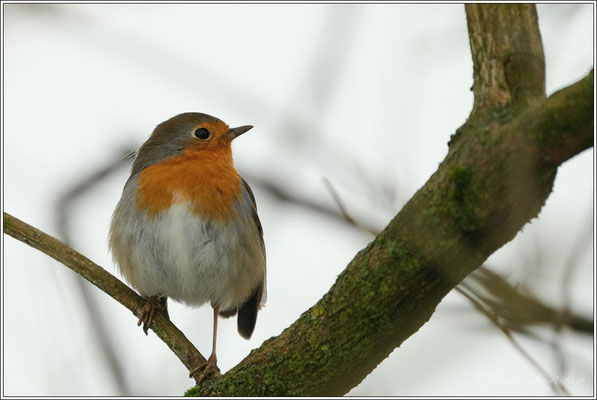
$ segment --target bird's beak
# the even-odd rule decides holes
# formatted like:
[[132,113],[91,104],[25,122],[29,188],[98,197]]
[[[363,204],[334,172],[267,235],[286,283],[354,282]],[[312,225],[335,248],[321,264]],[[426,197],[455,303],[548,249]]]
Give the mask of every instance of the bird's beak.
[[229,131],[226,135],[227,140],[232,140],[253,128],[253,126],[251,125],[244,125],[246,126],[242,126],[234,128],[229,129]]

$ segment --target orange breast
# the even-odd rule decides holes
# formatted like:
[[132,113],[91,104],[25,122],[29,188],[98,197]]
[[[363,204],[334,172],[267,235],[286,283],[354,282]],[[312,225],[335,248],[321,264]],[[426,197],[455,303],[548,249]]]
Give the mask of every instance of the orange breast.
[[233,205],[235,200],[241,200],[241,180],[233,165],[231,149],[229,145],[216,148],[210,148],[209,151],[185,150],[180,156],[167,159],[158,164],[148,167],[141,172],[136,193],[136,199],[138,207],[145,210],[152,217],[167,209],[172,205],[185,202],[189,204],[191,212],[207,221],[224,221],[230,216],[236,214]]

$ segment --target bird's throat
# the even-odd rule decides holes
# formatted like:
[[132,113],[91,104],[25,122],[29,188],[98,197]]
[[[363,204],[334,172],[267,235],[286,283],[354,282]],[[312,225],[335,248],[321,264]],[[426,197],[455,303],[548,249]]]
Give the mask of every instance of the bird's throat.
[[234,201],[242,201],[241,190],[241,179],[233,165],[232,154],[230,146],[221,146],[221,148],[213,149],[208,151],[186,150],[179,156],[169,158],[159,163],[148,167],[142,171],[139,177],[136,193],[136,200],[139,208],[145,211],[149,217],[153,217],[175,204],[186,203],[193,215],[203,218],[206,222],[217,221],[223,222],[236,215]]

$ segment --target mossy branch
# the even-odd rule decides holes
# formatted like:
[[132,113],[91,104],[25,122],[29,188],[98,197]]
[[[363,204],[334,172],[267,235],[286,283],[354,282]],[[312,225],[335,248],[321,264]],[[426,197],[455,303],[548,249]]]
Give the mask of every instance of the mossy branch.
[[[464,132],[437,171],[381,233],[351,261],[328,293],[279,336],[269,340],[221,378],[208,380],[201,386],[188,390],[187,395],[249,396],[343,395],[360,382],[401,343],[413,334],[429,319],[442,298],[466,276],[480,266],[490,254],[512,239],[521,228],[537,215],[550,192],[557,167],[554,153],[561,162],[591,146],[593,126],[593,73],[528,110],[509,123],[492,131],[489,139],[484,126],[463,126]],[[546,139],[546,127],[551,132]]]
[[[4,233],[9,235],[48,255],[77,273],[120,303],[132,312],[137,318],[141,315],[145,300],[137,294],[121,281],[99,266],[67,245],[14,217],[4,211],[3,216]],[[187,368],[191,370],[205,362],[206,360],[180,330],[169,321],[163,314],[159,313],[155,318],[151,328],[161,340],[163,340]]]
[[443,297],[465,277],[481,265],[489,255],[514,238],[521,228],[538,214],[550,192],[558,165],[592,145],[593,135],[593,71],[580,81],[546,99],[544,91],[544,61],[535,8],[531,5],[466,5],[475,68],[474,77],[475,106],[469,119],[452,138],[448,154],[436,172],[380,234],[353,259],[327,294],[280,335],[267,341],[221,378],[210,380],[188,391],[187,395],[253,396],[342,395],[357,385],[389,354],[428,320]]

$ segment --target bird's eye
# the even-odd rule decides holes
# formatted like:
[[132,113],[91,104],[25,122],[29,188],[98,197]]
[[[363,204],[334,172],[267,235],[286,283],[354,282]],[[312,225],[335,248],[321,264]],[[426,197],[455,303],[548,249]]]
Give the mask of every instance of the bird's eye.
[[209,138],[210,134],[208,130],[204,128],[199,128],[194,132],[194,136],[198,138],[199,139],[205,140],[205,139]]

